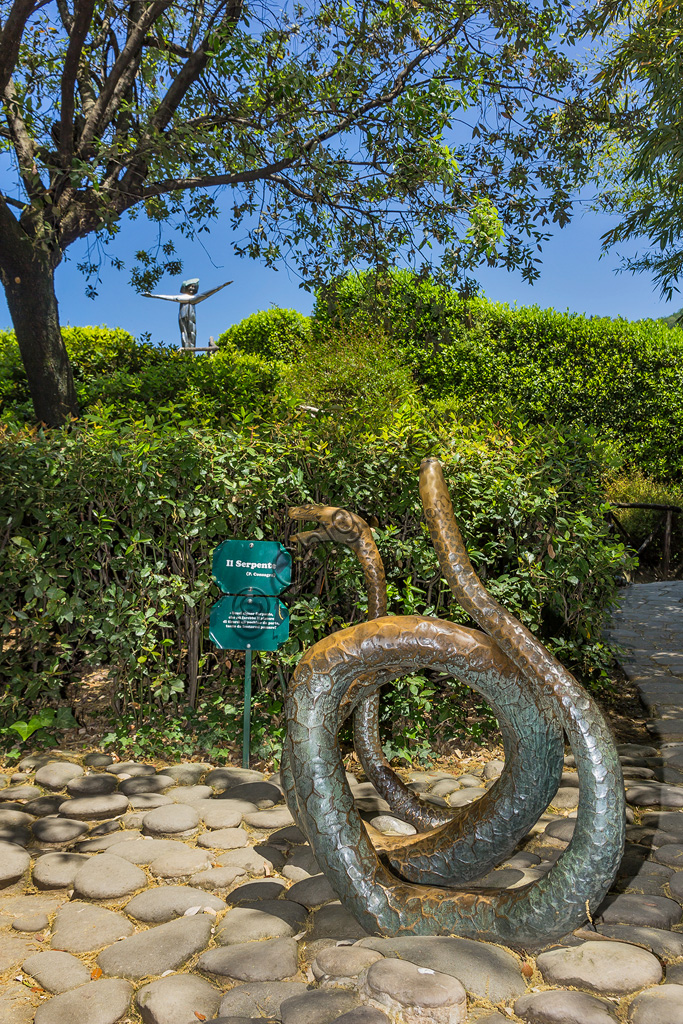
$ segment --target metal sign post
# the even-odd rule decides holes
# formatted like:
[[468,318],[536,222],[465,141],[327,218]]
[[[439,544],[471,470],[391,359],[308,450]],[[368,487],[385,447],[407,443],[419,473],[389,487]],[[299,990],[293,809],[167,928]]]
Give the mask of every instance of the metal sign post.
[[210,639],[219,649],[245,650],[244,718],[243,723],[243,768],[249,765],[252,651],[274,651],[289,638],[288,608],[276,597],[291,583],[291,556],[281,544],[269,541],[227,540],[220,544],[213,554],[213,576],[225,595],[212,607],[210,614]]

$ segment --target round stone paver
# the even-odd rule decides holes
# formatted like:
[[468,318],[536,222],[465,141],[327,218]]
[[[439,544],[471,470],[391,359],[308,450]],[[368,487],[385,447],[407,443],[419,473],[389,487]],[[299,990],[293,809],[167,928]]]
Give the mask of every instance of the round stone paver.
[[681,920],[682,912],[681,907],[675,900],[655,895],[624,894],[616,896],[608,896],[598,910],[596,917],[601,924],[631,924],[637,926],[669,929]]
[[83,776],[72,780],[67,785],[67,791],[71,797],[83,797],[109,795],[115,791],[118,785],[118,777],[109,773],[102,773]]
[[358,975],[363,971],[382,958],[380,954],[373,950],[350,946],[332,946],[320,952],[312,964],[312,972],[317,981],[323,985],[354,985]]
[[122,977],[137,980],[150,976],[158,976],[169,970],[175,970],[207,945],[211,936],[212,919],[209,915],[199,914],[156,926],[115,943],[98,955],[97,963],[106,975]]
[[0,841],[0,887],[9,885],[21,878],[28,869],[30,864],[30,857],[28,853],[16,844]]
[[617,1018],[609,1003],[586,993],[562,990],[551,990],[545,992],[529,994],[517,999],[513,1006],[515,1014],[531,1024],[616,1024]]
[[241,981],[252,982],[278,981],[294,976],[298,969],[298,954],[297,943],[291,938],[274,938],[256,942],[249,942],[231,945],[225,945],[202,954],[198,962],[198,968],[208,973]]
[[193,975],[181,974],[162,978],[142,987],[135,996],[135,1004],[139,1011],[144,1024],[174,1024],[181,1021],[205,1020],[214,1018],[220,1004],[222,993],[207,981]]
[[662,969],[659,960],[652,954],[636,946],[630,946],[620,942],[600,941],[588,941],[579,946],[551,950],[540,955],[537,959],[537,966],[546,982],[589,989],[595,992],[612,995],[626,995],[648,985],[658,984],[662,978]]
[[280,807],[269,810],[258,811],[254,813],[248,813],[244,815],[244,823],[252,827],[259,829],[274,829],[284,827],[295,823],[287,807],[278,808]]
[[36,1011],[35,1024],[94,1024],[116,1024],[128,1011],[133,993],[133,988],[128,982],[120,979],[100,979],[59,995],[41,1004]]
[[227,828],[212,831],[200,835],[197,841],[198,845],[203,848],[225,850],[244,848],[248,845],[248,836],[244,829],[240,828]]
[[88,826],[84,822],[62,817],[44,817],[35,821],[31,827],[34,836],[39,842],[55,844],[60,844],[72,842],[82,835],[88,830]]
[[[229,801],[212,800],[198,800],[191,805],[198,811],[202,821],[210,829],[233,828],[239,826],[242,820],[243,814],[242,810],[238,807],[231,806]],[[255,805],[248,805],[256,810]]]
[[235,881],[246,876],[245,870],[238,867],[218,867],[199,872],[190,876],[189,883],[193,886],[211,891],[216,890],[225,890],[231,888]]
[[40,912],[26,914],[14,919],[11,927],[17,931],[31,933],[40,931],[48,927],[49,923],[47,914]]
[[187,849],[182,842],[174,840],[164,840],[147,838],[131,835],[130,841],[127,840],[128,830],[121,832],[124,841],[118,842],[110,848],[111,854],[136,865],[148,865],[161,856],[168,853],[172,853],[179,849]]
[[[430,937],[364,938],[357,944],[362,947],[373,949],[388,957],[397,958],[450,975],[460,981],[467,991],[496,1003],[523,995],[526,989],[518,961],[508,952],[494,945],[458,937]],[[319,914],[331,908],[326,906]]]
[[462,984],[455,978],[411,963],[394,959],[383,959],[371,965],[361,982],[361,991],[370,1003],[379,1004],[377,1008],[388,1010],[391,1015],[400,1015],[405,1024],[420,1024],[426,1017],[435,1024],[458,1024],[465,1019],[467,1012],[466,992]]
[[22,963],[22,970],[33,978],[43,988],[52,993],[61,993],[91,982],[91,972],[82,962],[70,953],[58,951],[43,951],[35,954]]
[[259,1018],[263,1016],[280,1017],[280,1006],[285,1000],[307,992],[306,984],[298,982],[267,982],[240,985],[227,992],[221,1002],[219,1009],[219,1018]]
[[417,831],[415,827],[404,821],[392,815],[381,815],[374,818],[370,821],[370,825],[384,834],[391,835],[414,835]]
[[152,888],[138,894],[125,907],[126,914],[144,923],[164,923],[183,916],[193,908],[197,908],[197,912],[203,912],[207,908],[217,913],[224,911],[227,905],[222,899],[190,886],[174,886],[170,885]]
[[683,985],[667,984],[655,989],[651,989],[636,996],[629,1009],[629,1021],[633,1024],[683,1024]]
[[59,813],[64,817],[85,821],[98,820],[115,817],[123,813],[128,809],[129,803],[128,799],[125,795],[118,793],[112,793],[107,795],[82,797],[67,800],[59,806]]
[[72,887],[76,875],[89,858],[85,854],[75,853],[62,853],[55,852],[45,854],[36,860],[33,868],[32,877],[34,885],[39,889],[56,889]]
[[140,868],[108,853],[103,853],[88,858],[86,862],[78,871],[74,879],[74,892],[83,897],[102,900],[118,898],[130,894],[147,885],[147,876]]
[[280,1008],[280,1013],[282,1024],[322,1024],[339,1021],[339,1016],[347,1011],[357,1008],[360,1002],[360,998],[357,993],[340,990],[313,990],[283,1001]]
[[36,783],[45,788],[52,790],[60,790],[66,787],[69,782],[73,779],[83,776],[84,770],[81,766],[66,762],[51,762],[42,767],[36,772],[35,779]]
[[326,876],[322,873],[301,880],[290,887],[285,894],[285,897],[311,909],[322,905],[338,898]]
[[643,783],[643,784],[626,788],[626,800],[634,806],[675,808],[683,807],[683,788],[662,783]]
[[262,900],[248,905],[241,905],[230,910],[224,915],[216,931],[215,940],[220,945],[235,945],[270,938],[290,938],[305,928],[307,916],[306,909],[292,902],[280,900]]
[[164,878],[175,878],[184,877],[209,868],[211,864],[210,856],[207,851],[189,847],[179,843],[177,850],[165,853],[154,859],[150,865],[150,872],[157,877]]
[[107,909],[82,902],[73,902],[65,905],[57,911],[51,943],[51,948],[76,953],[91,952],[130,936],[134,930],[132,922],[122,915]]
[[121,781],[119,785],[119,791],[129,796],[144,794],[158,794],[163,792],[174,785],[175,781],[172,777],[162,774],[158,774],[153,776],[139,776]]
[[172,804],[165,806],[159,807],[146,814],[143,819],[143,828],[147,833],[157,835],[188,834],[194,831],[199,823],[199,814],[194,806],[186,804]]

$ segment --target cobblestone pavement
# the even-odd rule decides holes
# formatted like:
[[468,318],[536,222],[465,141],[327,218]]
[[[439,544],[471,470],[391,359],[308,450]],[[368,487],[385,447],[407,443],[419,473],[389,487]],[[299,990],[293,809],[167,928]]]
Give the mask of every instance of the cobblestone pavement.
[[[621,745],[628,806],[627,849],[616,884],[587,927],[544,950],[521,956],[499,946],[454,937],[382,939],[367,935],[340,905],[283,803],[278,776],[196,763],[156,766],[59,752],[27,758],[0,776],[0,1022],[11,1024],[190,1024],[204,1020],[243,1024],[254,1020],[298,1024],[501,1024],[510,1020],[544,1024],[683,1024],[683,583],[636,585],[625,592],[610,633],[629,652],[623,663],[650,712],[651,745]],[[579,798],[572,758],[567,756],[562,783],[550,807],[513,856],[477,884],[517,887],[539,878],[567,847]],[[461,774],[413,772],[412,785],[425,799],[458,807],[476,800],[499,776],[503,763],[493,758],[483,767]],[[371,785],[348,777],[363,816],[381,831],[411,834],[413,828],[395,818]]]

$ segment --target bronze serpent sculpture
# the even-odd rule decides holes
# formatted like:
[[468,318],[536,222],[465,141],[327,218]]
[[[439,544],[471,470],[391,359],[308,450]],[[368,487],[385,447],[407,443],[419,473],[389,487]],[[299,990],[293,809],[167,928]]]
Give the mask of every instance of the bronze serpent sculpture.
[[[378,836],[392,866],[405,877],[435,884],[461,884],[485,874],[506,856],[535,823],[557,789],[562,769],[563,745],[561,731],[547,709],[539,729],[516,740],[524,722],[517,722],[518,705],[509,709],[514,720],[502,723],[506,763],[503,776],[474,806],[450,809],[422,803],[393,771],[385,759],[379,736],[379,696],[376,692],[362,701],[354,710],[354,747],[367,776],[395,812],[420,830],[438,830],[411,842],[409,850],[404,849],[405,839],[399,840],[399,849],[391,852],[392,841]],[[297,535],[295,539],[307,550],[324,541],[345,544],[355,553],[363,569],[368,595],[368,617],[375,618],[385,615],[387,604],[384,568],[371,531],[363,519],[345,510],[332,507],[308,505],[289,510],[289,516],[295,519],[318,519],[318,529]],[[458,580],[450,579],[456,598],[464,595]],[[534,699],[525,691],[521,699],[522,706]]]
[[[575,680],[518,621],[488,595],[472,568],[457,527],[439,463],[429,458],[421,466],[420,491],[430,532],[443,572],[462,605],[490,636],[445,621],[418,616],[380,617],[338,632],[314,645],[300,660],[285,699],[288,727],[283,770],[290,806],[306,832],[318,862],[345,905],[369,931],[387,934],[461,934],[522,947],[556,939],[584,922],[588,908],[599,905],[615,875],[624,845],[624,800],[621,770],[611,736],[599,710]],[[476,805],[457,813],[426,835],[383,843],[384,855],[373,847],[347,784],[336,738],[341,721],[386,683],[420,667],[445,671],[481,692],[495,709],[513,767]],[[557,785],[560,729],[564,729],[576,760],[581,794],[574,835],[567,849],[544,878],[517,890],[467,890],[453,887],[481,874],[510,850],[506,826],[516,830],[522,818],[515,816],[515,797],[523,793],[526,770],[552,777],[551,795]],[[461,828],[470,836],[463,846],[456,832]],[[391,793],[391,778],[380,773],[386,791]],[[523,805],[522,819],[532,805],[531,799]],[[370,720],[366,703],[361,722]]]

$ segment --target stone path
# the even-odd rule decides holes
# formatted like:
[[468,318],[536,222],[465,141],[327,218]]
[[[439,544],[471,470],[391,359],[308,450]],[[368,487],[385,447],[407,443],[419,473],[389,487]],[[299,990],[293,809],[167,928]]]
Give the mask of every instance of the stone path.
[[[26,759],[0,776],[0,1021],[15,1024],[188,1024],[207,1019],[228,1024],[269,1021],[284,1024],[501,1024],[510,1020],[542,1024],[683,1024],[683,582],[634,586],[626,592],[610,633],[630,652],[623,665],[651,711],[649,746],[620,746],[629,804],[626,854],[612,891],[594,916],[594,924],[534,955],[520,956],[505,948],[455,937],[385,939],[367,935],[339,903],[284,804],[278,776],[191,762],[158,767],[92,754],[82,758],[62,752]],[[516,887],[540,878],[568,845],[579,798],[572,758],[567,757],[562,783],[547,812],[509,860],[477,884]],[[502,762],[495,760],[461,775],[414,772],[410,782],[423,799],[458,807],[478,799],[500,774]],[[380,831],[410,834],[413,828],[395,818],[371,785],[348,777],[362,815]]]

